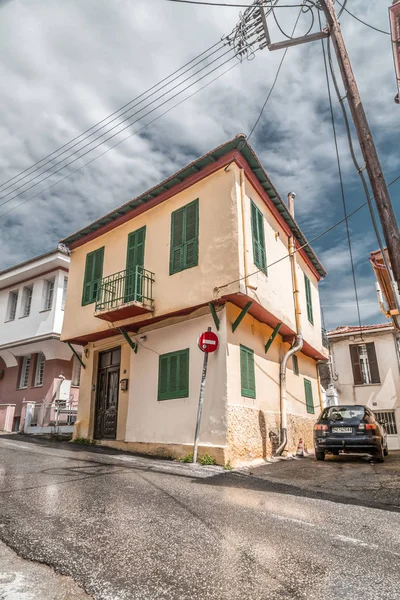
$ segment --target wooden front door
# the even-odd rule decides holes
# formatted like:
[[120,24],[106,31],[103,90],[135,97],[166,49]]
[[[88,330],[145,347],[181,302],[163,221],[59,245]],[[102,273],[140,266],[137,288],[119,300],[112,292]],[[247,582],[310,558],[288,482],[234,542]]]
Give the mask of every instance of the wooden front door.
[[100,353],[99,357],[98,376],[95,413],[94,436],[95,439],[116,439],[118,408],[118,400],[120,369],[120,347],[108,351]]

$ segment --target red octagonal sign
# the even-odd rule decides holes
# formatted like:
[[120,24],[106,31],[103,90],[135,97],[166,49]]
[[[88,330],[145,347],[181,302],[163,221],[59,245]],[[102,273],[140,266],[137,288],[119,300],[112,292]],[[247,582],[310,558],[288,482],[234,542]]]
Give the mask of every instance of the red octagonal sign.
[[218,337],[214,332],[208,331],[200,335],[198,343],[200,350],[207,353],[211,353],[217,350],[219,343]]

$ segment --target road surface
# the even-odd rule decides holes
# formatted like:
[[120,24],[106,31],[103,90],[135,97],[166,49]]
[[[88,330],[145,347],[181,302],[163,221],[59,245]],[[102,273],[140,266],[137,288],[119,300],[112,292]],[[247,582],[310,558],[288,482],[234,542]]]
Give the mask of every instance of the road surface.
[[362,506],[351,498],[347,504],[289,493],[288,488],[246,475],[226,472],[219,468],[187,465],[98,451],[63,443],[41,442],[0,435],[0,539],[24,558],[48,564],[57,573],[70,576],[89,594],[99,600],[232,600],[305,599],[309,600],[400,599],[400,515],[395,509],[383,510]]

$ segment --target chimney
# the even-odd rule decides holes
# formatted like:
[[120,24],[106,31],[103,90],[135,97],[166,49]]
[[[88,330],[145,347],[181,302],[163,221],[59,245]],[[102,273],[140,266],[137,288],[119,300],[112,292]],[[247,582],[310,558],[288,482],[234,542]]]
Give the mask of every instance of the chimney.
[[296,195],[296,193],[292,191],[288,193],[288,208],[289,212],[293,219],[294,219],[294,202]]

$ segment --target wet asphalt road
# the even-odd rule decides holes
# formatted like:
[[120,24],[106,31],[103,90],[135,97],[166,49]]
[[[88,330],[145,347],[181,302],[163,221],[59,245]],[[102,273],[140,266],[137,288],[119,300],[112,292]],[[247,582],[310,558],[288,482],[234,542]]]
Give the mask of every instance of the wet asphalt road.
[[349,599],[400,599],[400,513],[338,502],[293,495],[284,487],[212,467],[197,467],[109,453],[91,452],[84,448],[61,444],[31,442],[13,437],[0,437],[0,538],[24,557],[46,563],[60,573],[72,576],[89,594],[100,600],[300,599],[314,600]]

